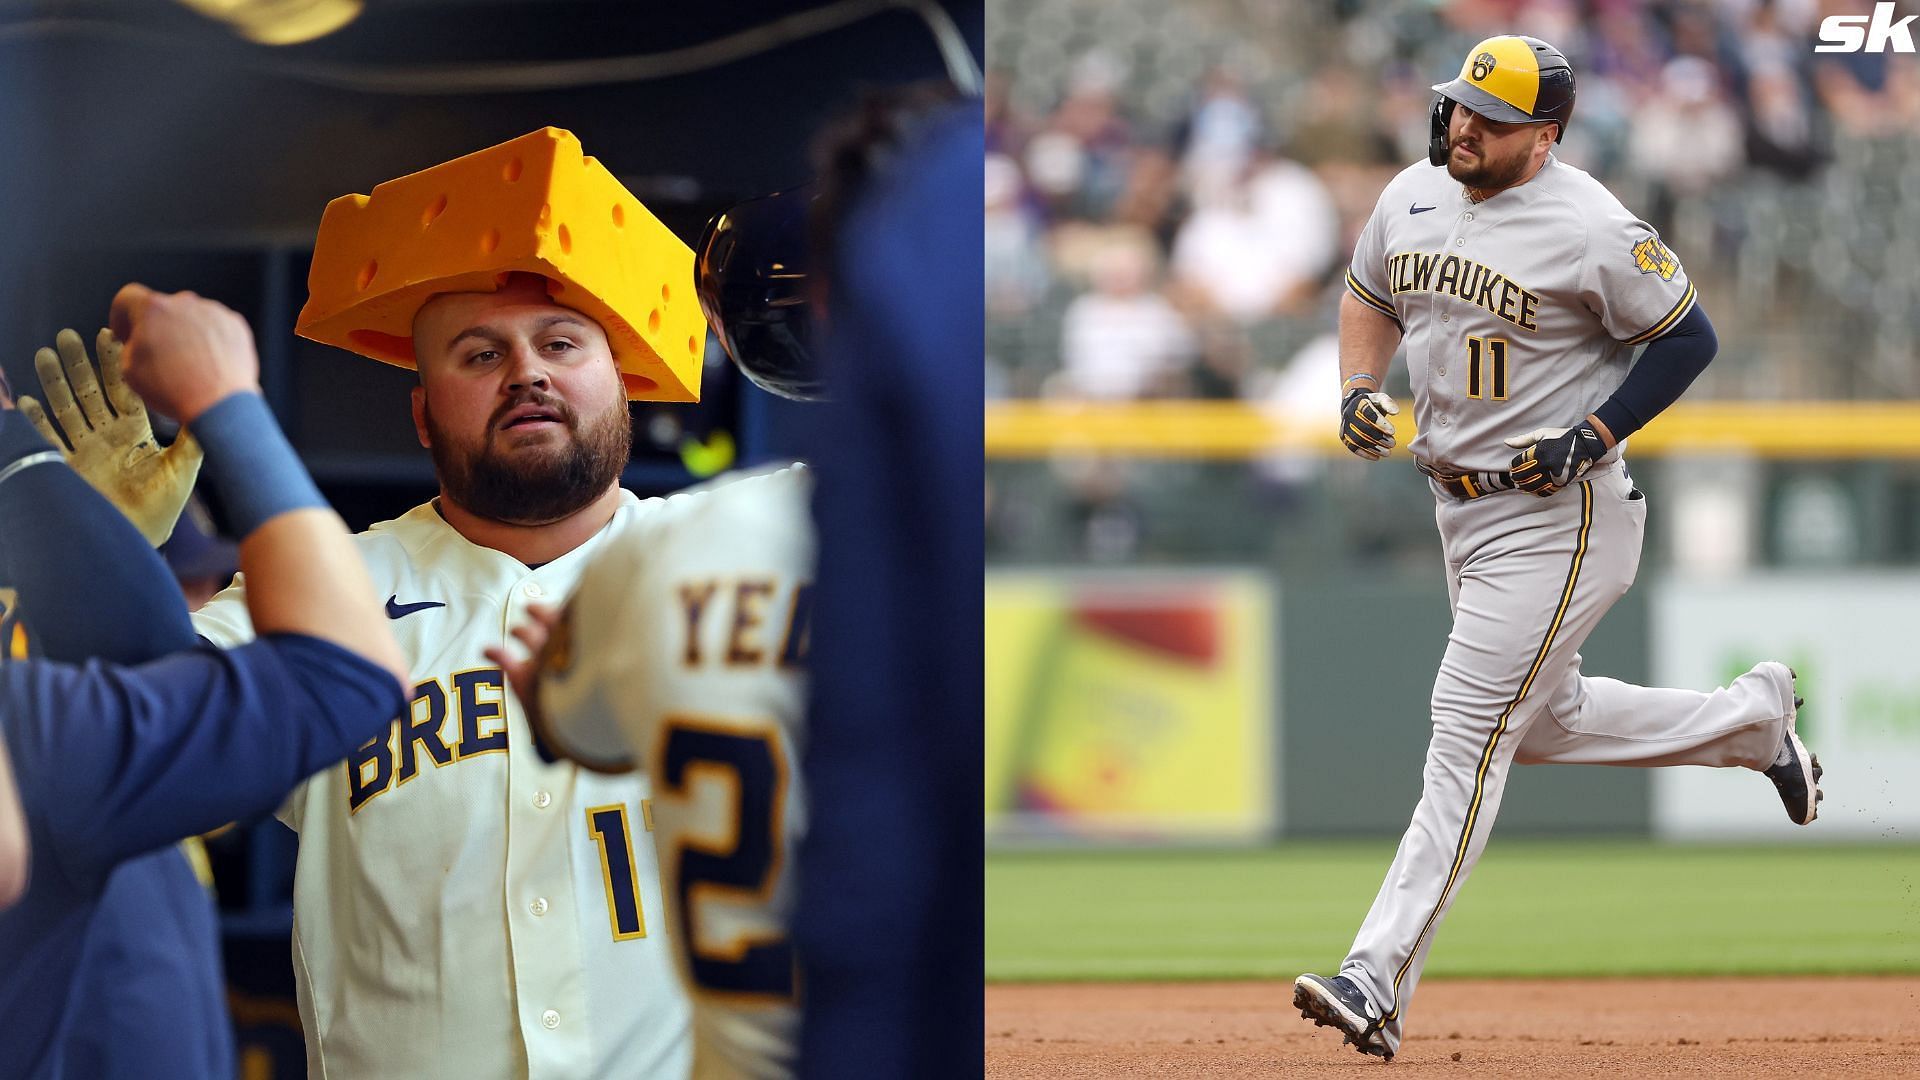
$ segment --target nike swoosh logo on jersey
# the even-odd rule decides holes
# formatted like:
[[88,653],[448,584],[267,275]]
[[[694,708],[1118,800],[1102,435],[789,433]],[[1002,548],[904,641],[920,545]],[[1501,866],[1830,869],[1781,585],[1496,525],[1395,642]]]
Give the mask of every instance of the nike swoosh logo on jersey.
[[397,594],[393,594],[386,603],[385,608],[387,616],[394,621],[411,614],[427,609],[447,606],[444,602],[420,602],[401,605],[397,600]]
[[1416,204],[1410,204],[1409,214],[1416,214],[1436,209],[1437,206],[1420,207]]

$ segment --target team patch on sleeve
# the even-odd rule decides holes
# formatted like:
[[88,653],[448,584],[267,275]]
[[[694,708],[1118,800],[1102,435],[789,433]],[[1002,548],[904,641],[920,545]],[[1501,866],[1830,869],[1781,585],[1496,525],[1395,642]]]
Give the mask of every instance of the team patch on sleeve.
[[1631,255],[1638,270],[1644,274],[1657,274],[1663,281],[1670,281],[1679,268],[1677,257],[1655,236],[1650,236],[1631,247]]

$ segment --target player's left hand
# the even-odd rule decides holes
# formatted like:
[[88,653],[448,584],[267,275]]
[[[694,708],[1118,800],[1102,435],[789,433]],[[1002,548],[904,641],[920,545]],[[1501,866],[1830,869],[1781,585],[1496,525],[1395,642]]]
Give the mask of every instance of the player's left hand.
[[1570,428],[1543,428],[1505,439],[1506,445],[1523,451],[1511,459],[1510,472],[1516,487],[1540,497],[1547,497],[1572,484],[1585,474],[1609,449],[1591,423],[1584,421]]
[[18,408],[50,443],[67,450],[68,463],[137,527],[147,541],[157,547],[168,538],[193,489],[203,458],[199,445],[183,428],[170,446],[162,448],[155,438],[142,400],[122,381],[121,344],[110,331],[102,329],[97,337],[98,376],[78,333],[65,328],[56,335],[56,349],[42,348],[35,353],[35,366],[46,400],[66,439],[62,441],[39,402],[23,396]]
[[544,654],[562,618],[562,609],[545,605],[531,604],[526,611],[530,621],[511,630],[511,635],[526,647],[527,653],[523,659],[513,660],[504,646],[488,646],[483,651],[485,656],[500,667],[507,677],[510,687],[523,704],[529,707],[536,701],[539,673],[543,664]]

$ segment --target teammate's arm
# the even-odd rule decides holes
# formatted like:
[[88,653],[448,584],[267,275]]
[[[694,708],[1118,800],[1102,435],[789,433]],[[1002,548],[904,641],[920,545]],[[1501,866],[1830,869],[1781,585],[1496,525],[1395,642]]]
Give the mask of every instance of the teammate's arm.
[[[49,840],[48,865],[70,875],[102,874],[121,859],[274,805],[297,782],[361,744],[396,714],[404,702],[401,658],[343,526],[320,499],[254,389],[258,366],[245,322],[223,306],[189,294],[163,295],[130,285],[114,300],[114,327],[126,342],[127,383],[156,407],[184,420],[208,449],[209,474],[243,533],[241,561],[263,587],[249,595],[252,616],[267,637],[231,652],[191,650],[137,669],[31,662],[0,668],[0,726],[28,835]],[[7,791],[0,789],[0,860],[9,853]]]
[[400,685],[407,682],[407,666],[373,593],[371,580],[342,522],[322,499],[279,430],[257,389],[258,364],[250,330],[242,317],[220,304],[188,293],[162,294],[129,284],[113,300],[111,327],[125,345],[126,380],[145,400],[189,428],[207,452],[206,471],[242,538],[239,561],[249,583],[245,599],[257,634],[296,633],[331,641],[386,669]]
[[[526,650],[526,657],[516,660],[505,646],[488,646],[483,654],[501,667],[529,723],[536,751],[546,762],[569,761],[599,773],[616,774],[631,772],[638,766],[612,713],[601,709],[562,709],[557,716],[549,712],[541,687],[543,671],[570,668],[572,603],[565,609],[529,604],[526,622],[510,631]],[[586,588],[601,563],[596,561],[581,585]],[[602,561],[615,553],[607,552],[598,557]]]
[[0,666],[0,724],[31,835],[44,849],[35,864],[82,880],[104,874],[120,861],[223,824],[269,811],[302,779],[340,759],[387,727],[405,702],[392,673],[339,646],[308,636],[279,633],[231,650],[196,648],[132,669],[94,663],[81,667],[36,660]]
[[130,523],[67,465],[20,413],[7,409],[0,395],[0,473],[8,474],[0,483],[0,580],[17,590],[41,656],[72,661],[95,657],[122,663],[140,662],[194,645],[195,637],[174,581],[157,554]]
[[511,690],[530,708],[536,702],[542,656],[562,618],[562,610],[548,605],[530,604],[527,610],[527,622],[511,629],[511,634],[526,649],[526,656],[516,660],[504,646],[488,646],[482,651],[486,658],[499,665],[506,676]]

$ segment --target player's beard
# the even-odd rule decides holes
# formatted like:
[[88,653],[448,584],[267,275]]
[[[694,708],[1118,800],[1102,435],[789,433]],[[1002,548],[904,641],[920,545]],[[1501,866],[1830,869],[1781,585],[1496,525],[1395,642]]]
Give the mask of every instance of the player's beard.
[[[478,448],[461,442],[437,423],[429,406],[422,410],[431,440],[430,451],[446,496],[465,510],[484,518],[521,526],[549,524],[572,515],[606,492],[615,482],[631,453],[631,423],[624,398],[597,416],[584,419],[561,399],[537,391],[515,397],[494,413]],[[501,418],[508,410],[530,402],[554,411],[569,435],[559,445],[505,450],[498,445]]]
[[1498,191],[1511,186],[1522,178],[1531,156],[1532,143],[1522,143],[1510,157],[1494,158],[1487,154],[1487,145],[1483,140],[1473,148],[1479,155],[1470,164],[1461,164],[1451,152],[1462,141],[1454,138],[1449,144],[1447,168],[1450,177],[1466,187],[1482,191]]

